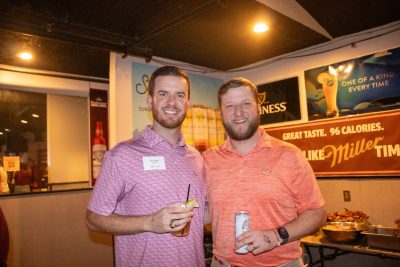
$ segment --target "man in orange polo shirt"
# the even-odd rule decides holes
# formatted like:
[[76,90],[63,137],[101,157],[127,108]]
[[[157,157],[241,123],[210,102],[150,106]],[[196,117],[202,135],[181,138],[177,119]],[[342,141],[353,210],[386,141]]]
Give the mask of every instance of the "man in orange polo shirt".
[[[259,128],[260,120],[260,106],[257,101],[257,87],[251,82],[243,78],[234,78],[221,86],[218,92],[218,99],[221,110],[222,120],[228,137],[224,144],[218,147],[212,148],[204,153],[210,217],[212,223],[214,266],[304,266],[301,257],[302,253],[299,239],[316,231],[325,221],[324,202],[311,167],[298,148],[290,144],[269,136],[263,129]],[[249,231],[235,239],[235,211],[247,210],[250,216]],[[248,254],[237,254],[234,250],[247,244]]]

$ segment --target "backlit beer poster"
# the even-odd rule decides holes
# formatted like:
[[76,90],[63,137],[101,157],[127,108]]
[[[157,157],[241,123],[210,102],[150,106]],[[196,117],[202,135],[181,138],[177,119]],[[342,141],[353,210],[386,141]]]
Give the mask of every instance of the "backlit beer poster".
[[305,71],[305,85],[307,97],[308,116],[310,120],[381,111],[400,108],[400,79],[399,77],[400,49],[396,49],[386,50],[362,57],[325,66]]
[[[190,97],[193,107],[188,109],[185,119],[182,124],[182,133],[185,139],[186,144],[193,146],[200,151],[204,151],[210,147],[223,143],[225,134],[222,123],[217,99],[217,90],[223,82],[223,80],[198,74],[188,73],[191,86]],[[134,62],[132,65],[132,85],[133,123],[134,135],[138,135],[146,126],[152,123],[151,107],[148,106],[146,99],[148,95],[148,85],[151,75],[157,67],[153,65]]]
[[261,125],[280,122],[297,120],[301,119],[299,96],[298,77],[291,78],[274,82],[260,85],[257,86],[259,95],[259,103],[261,107],[260,117],[260,121]]
[[103,158],[107,150],[108,146],[108,92],[104,90],[94,89],[90,89],[90,128],[91,150],[91,180],[90,182],[91,186],[94,186],[97,178],[98,178],[102,164]]
[[301,149],[303,154],[308,160],[317,176],[400,176],[400,136],[395,128],[398,127],[400,120],[400,110],[392,110],[381,112],[371,113],[339,118],[322,120],[292,126],[271,128],[266,129],[267,133],[279,139],[286,141],[295,145]]
[[[142,64],[144,63],[133,62],[131,67],[132,69],[132,102],[133,108],[132,112],[133,118],[132,122],[133,126],[134,135],[136,135],[148,125],[152,123],[153,118],[152,117],[151,111],[148,106],[146,101],[148,93],[148,83],[152,73],[158,66],[150,64]],[[193,104],[198,104],[203,106],[216,108],[218,107],[217,94],[218,89],[224,80],[216,78],[187,72],[191,85],[190,98]]]

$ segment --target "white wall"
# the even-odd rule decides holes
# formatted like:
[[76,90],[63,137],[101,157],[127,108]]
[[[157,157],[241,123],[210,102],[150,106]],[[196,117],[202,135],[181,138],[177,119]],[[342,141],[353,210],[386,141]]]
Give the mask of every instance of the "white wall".
[[132,108],[131,71],[130,73],[131,64],[131,60],[123,60],[119,54],[111,53],[110,56],[110,75],[109,106],[109,145],[111,149],[117,143],[131,138],[133,133],[132,116]]
[[85,225],[85,211],[92,190],[77,191],[28,195],[26,196],[16,196],[2,197],[0,204],[8,224],[10,239],[10,247],[8,267],[79,267],[96,266],[113,267],[112,236],[89,231]]
[[[308,53],[314,53],[326,49],[333,49],[332,51],[319,54],[292,59],[285,59],[272,63],[268,61],[251,65],[260,67],[246,71],[229,73],[226,78],[237,76],[243,76],[251,80],[257,84],[261,84],[297,76],[299,77],[299,86],[301,102],[303,122],[307,121],[306,99],[304,81],[304,71],[310,69],[363,56],[384,50],[395,48],[400,46],[400,27],[394,28],[389,28],[385,26],[365,34],[360,33],[351,38],[339,39],[330,43],[325,47],[316,46],[314,49],[309,49]],[[394,221],[400,218],[400,179],[395,178],[385,179],[372,178],[368,179],[353,179],[349,178],[345,179],[339,179],[329,178],[318,180],[323,195],[326,201],[326,208],[328,212],[342,211],[345,207],[351,210],[361,210],[367,213],[370,217],[370,222],[374,224],[380,224],[389,227],[395,227]],[[349,202],[343,202],[343,190],[350,190],[352,200]],[[299,121],[268,125],[268,127],[272,127],[299,123]],[[355,45],[347,45],[341,48],[335,49],[347,43],[352,43]],[[393,31],[390,33],[378,36],[388,31]],[[359,40],[373,38],[365,41]],[[266,64],[263,66],[258,66],[262,64]]]

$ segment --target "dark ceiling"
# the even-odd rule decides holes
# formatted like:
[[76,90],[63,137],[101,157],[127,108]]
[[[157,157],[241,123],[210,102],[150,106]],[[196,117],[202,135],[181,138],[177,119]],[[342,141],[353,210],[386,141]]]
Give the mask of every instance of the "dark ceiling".
[[[114,51],[124,55],[135,55],[150,60],[154,57],[158,57],[176,60],[215,70],[226,71],[276,57],[315,45],[327,42],[332,39],[391,23],[400,20],[399,0],[338,0],[334,1],[320,0],[267,0],[263,1],[247,0],[135,0],[54,0],[50,1],[38,0],[2,0],[0,4],[0,64],[19,66],[96,77],[108,78],[109,64],[109,51]],[[323,30],[314,30],[306,26],[304,21],[288,18],[289,12],[302,14],[304,8],[308,12],[307,16],[316,20]],[[21,63],[15,58],[16,50],[24,46],[30,48],[34,52],[36,60],[29,63]],[[267,33],[260,35],[253,34],[250,29],[255,21],[262,18],[268,22],[270,29]]]

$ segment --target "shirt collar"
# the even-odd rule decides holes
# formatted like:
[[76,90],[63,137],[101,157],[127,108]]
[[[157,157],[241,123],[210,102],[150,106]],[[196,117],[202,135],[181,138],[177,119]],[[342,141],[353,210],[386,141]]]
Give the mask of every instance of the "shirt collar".
[[[172,146],[167,140],[154,131],[152,125],[148,125],[144,130],[142,133],[142,135],[147,142],[151,147],[153,147],[161,143],[167,143],[171,145],[172,148]],[[186,145],[184,138],[183,137],[181,133],[180,136],[179,140],[177,144],[178,147],[185,147]]]

